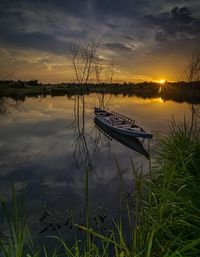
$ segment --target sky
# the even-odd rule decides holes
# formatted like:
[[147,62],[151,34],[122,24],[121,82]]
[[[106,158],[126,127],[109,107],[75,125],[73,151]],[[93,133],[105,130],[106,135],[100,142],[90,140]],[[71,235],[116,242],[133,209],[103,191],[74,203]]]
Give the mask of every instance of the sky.
[[192,55],[200,49],[200,0],[97,0],[0,0],[0,79],[28,80],[35,79],[45,83],[68,82],[76,81],[71,59],[71,46],[75,44],[81,44],[95,40],[99,45],[97,53],[100,61],[105,67],[114,60],[115,66],[113,81],[124,82],[158,81],[162,79],[170,81],[186,80],[187,66]]

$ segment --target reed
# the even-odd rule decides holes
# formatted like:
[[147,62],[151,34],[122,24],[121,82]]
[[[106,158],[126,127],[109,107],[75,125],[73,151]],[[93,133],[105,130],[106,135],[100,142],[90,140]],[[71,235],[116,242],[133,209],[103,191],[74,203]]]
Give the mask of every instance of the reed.
[[12,199],[11,208],[8,208],[6,203],[2,197],[0,199],[1,204],[1,208],[2,220],[6,227],[8,231],[2,231],[0,238],[0,256],[11,257],[16,257],[29,256],[29,252],[31,257],[37,257],[38,253],[35,249],[35,247],[30,233],[24,219],[23,200],[23,193],[21,193],[20,208],[17,203],[15,189],[12,183],[11,189],[12,187]]

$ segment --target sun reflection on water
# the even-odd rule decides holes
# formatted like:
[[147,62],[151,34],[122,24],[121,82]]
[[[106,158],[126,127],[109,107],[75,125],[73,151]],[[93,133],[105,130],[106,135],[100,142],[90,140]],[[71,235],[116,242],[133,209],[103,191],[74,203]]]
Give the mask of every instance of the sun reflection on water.
[[[137,97],[132,97],[132,99],[135,105],[136,104],[140,104],[144,105],[145,104],[160,103],[164,103],[164,99],[163,101],[162,97],[158,97],[154,98],[144,99]],[[127,98],[126,101],[127,103]]]

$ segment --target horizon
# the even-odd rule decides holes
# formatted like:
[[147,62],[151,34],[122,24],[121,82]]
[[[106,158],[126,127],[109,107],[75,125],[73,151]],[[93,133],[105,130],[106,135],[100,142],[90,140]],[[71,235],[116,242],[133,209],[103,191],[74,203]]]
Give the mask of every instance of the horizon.
[[86,83],[80,83],[76,81],[63,81],[51,83],[52,82],[45,82],[47,83],[37,80],[39,79],[20,80],[22,79],[17,80],[13,79],[4,79],[6,80],[0,79],[0,82],[36,82],[36,84],[53,84],[51,85],[60,84],[71,84],[86,85],[84,84],[91,85],[99,85],[104,84],[108,85],[117,84],[121,85],[124,84],[146,84],[144,83],[150,84],[152,83],[162,85],[177,83],[189,83],[187,84],[195,83],[199,83],[200,81],[188,81],[184,80],[176,81],[169,81],[165,80],[164,83],[162,80],[152,81],[142,81],[138,82],[130,81],[117,81],[113,80],[112,82],[101,81],[100,83],[96,81],[90,82],[92,81],[90,81]]

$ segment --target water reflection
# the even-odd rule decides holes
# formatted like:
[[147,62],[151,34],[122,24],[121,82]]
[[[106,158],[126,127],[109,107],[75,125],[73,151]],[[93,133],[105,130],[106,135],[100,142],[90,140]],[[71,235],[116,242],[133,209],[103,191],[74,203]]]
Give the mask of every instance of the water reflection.
[[[73,164],[79,168],[91,170],[94,168],[93,163],[100,153],[100,145],[104,143],[98,130],[94,130],[94,126],[86,130],[85,125],[86,127],[86,113],[85,109],[86,107],[85,96],[81,96],[77,95],[74,99],[74,118],[73,127],[76,135],[73,144]],[[98,92],[97,96],[98,102],[98,106],[104,109],[108,107],[111,103],[112,95],[110,95],[107,100],[104,94],[99,94]],[[109,148],[109,144],[105,144],[108,146]]]
[[19,106],[19,102],[16,100],[10,98],[0,97],[0,115],[2,115],[6,114],[10,116],[12,116],[12,110],[17,108]]
[[96,125],[96,126],[103,134],[109,138],[109,136],[111,140],[114,139],[131,149],[143,155],[148,159],[149,159],[149,155],[148,153],[143,146],[144,141],[145,140],[141,141],[137,138],[132,137],[128,136],[122,135],[113,131],[109,129],[105,126],[104,127],[103,123],[99,122],[99,120],[95,118],[94,121]]
[[73,143],[74,152],[73,153],[73,164],[80,168],[81,166],[85,169],[92,169],[93,167],[92,162],[92,158],[90,152],[88,148],[88,140],[92,140],[92,138],[89,134],[85,132],[85,96],[81,96],[77,95],[79,96],[75,96],[74,107],[74,128],[76,135],[76,136]]
[[[0,192],[9,199],[10,180],[14,180],[16,189],[21,188],[22,177],[25,186],[24,191],[24,199],[27,212],[28,220],[37,234],[47,227],[38,220],[42,217],[44,203],[53,215],[60,209],[64,215],[67,209],[66,220],[70,217],[70,209],[76,210],[75,216],[80,217],[85,204],[85,174],[82,170],[92,169],[89,180],[90,203],[94,211],[101,207],[101,211],[107,209],[106,215],[99,212],[101,216],[117,213],[120,182],[113,156],[117,158],[128,192],[132,187],[131,165],[130,158],[132,158],[137,169],[143,166],[147,171],[148,165],[147,155],[145,151],[145,141],[143,146],[122,141],[118,137],[111,141],[96,128],[94,122],[93,107],[103,105],[137,120],[137,123],[149,131],[158,130],[161,134],[166,134],[172,114],[177,121],[181,120],[188,111],[188,105],[167,101],[162,103],[157,99],[147,100],[137,97],[129,97],[91,94],[83,96],[74,96],[69,99],[65,97],[27,98],[21,103],[21,108],[15,108],[15,101],[11,106],[7,104],[10,100],[5,98],[2,104],[2,114],[4,112],[5,101],[17,124],[7,115],[1,115],[0,140]],[[59,218],[52,221],[49,216],[48,231],[43,231],[46,233],[53,230],[50,224],[51,222],[57,230],[61,223]],[[152,141],[152,150],[156,148],[156,137]],[[130,150],[129,146],[134,147],[136,151]],[[62,223],[67,230],[70,225],[66,226]],[[84,221],[77,218],[79,223]]]

